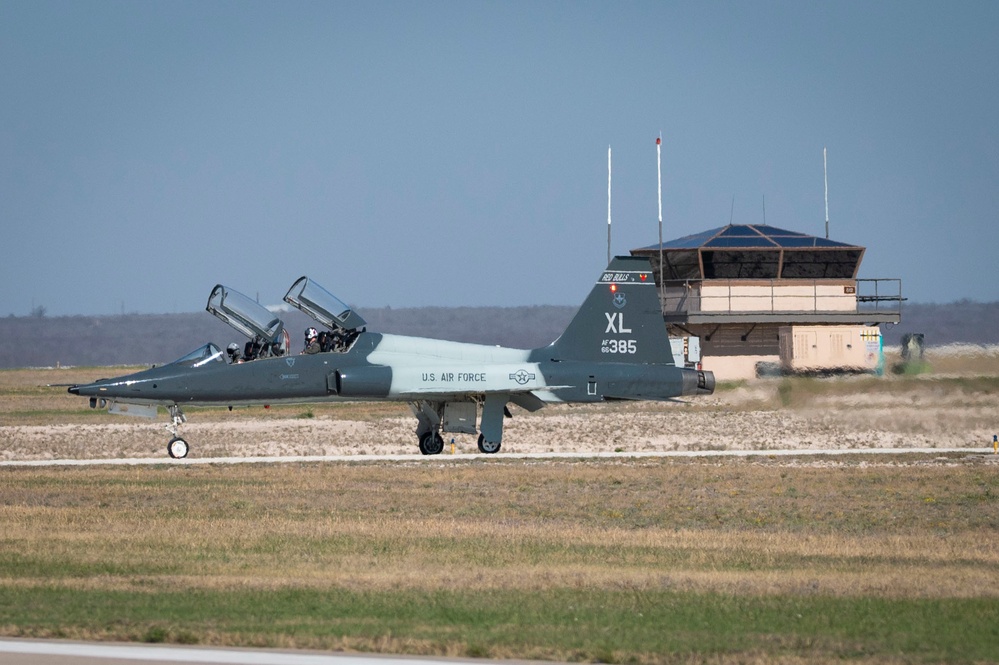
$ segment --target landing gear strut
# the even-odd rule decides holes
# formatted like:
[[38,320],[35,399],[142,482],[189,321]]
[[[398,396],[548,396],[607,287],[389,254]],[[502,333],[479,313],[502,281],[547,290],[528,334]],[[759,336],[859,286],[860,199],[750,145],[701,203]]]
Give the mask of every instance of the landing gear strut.
[[418,422],[416,431],[420,452],[425,455],[435,455],[443,452],[444,442],[440,434],[442,404],[433,402],[414,402],[409,405]]
[[187,420],[178,404],[168,406],[171,421],[166,427],[174,437],[168,443],[167,450],[169,457],[176,459],[181,459],[186,457],[189,451],[189,446],[185,439],[179,437],[179,426]]
[[[456,432],[473,434],[477,431],[475,427],[476,403],[467,399],[463,401],[444,402],[424,401],[410,403],[410,407],[418,422],[416,430],[420,452],[425,455],[437,455],[443,451],[444,441],[440,432]],[[511,397],[506,394],[487,394],[482,401],[481,433],[478,438],[478,447],[481,452],[487,454],[494,454],[500,451],[504,416],[511,417],[505,405]]]

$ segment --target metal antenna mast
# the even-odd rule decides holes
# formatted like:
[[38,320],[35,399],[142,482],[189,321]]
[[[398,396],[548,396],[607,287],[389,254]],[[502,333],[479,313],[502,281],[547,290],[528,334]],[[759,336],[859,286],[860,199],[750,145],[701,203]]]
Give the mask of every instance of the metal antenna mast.
[[661,291],[664,287],[665,277],[663,255],[663,228],[662,205],[661,157],[661,134],[656,140],[657,152],[657,175],[658,197],[658,214],[659,236],[659,265],[660,281]]
[[607,164],[608,174],[607,199],[608,204],[607,217],[607,263],[610,264],[611,258],[611,146],[608,146],[608,160]]
[[828,194],[827,163],[827,151],[825,146],[823,152],[824,179],[825,195],[825,238],[829,239],[829,217]]

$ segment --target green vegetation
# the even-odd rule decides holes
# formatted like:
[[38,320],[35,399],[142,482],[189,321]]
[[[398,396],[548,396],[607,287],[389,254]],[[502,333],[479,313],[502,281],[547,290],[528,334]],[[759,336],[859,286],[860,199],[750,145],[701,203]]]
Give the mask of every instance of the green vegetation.
[[715,462],[641,460],[563,462],[526,466],[518,462],[445,461],[411,466],[381,464],[40,469],[3,469],[0,487],[0,634],[23,636],[360,650],[439,655],[636,663],[773,661],[978,662],[999,660],[999,476],[995,467],[926,458],[888,461],[859,456],[818,466],[768,460]]
[[812,405],[831,398],[855,395],[869,397],[880,394],[911,395],[929,392],[936,398],[954,395],[973,395],[979,398],[991,399],[999,396],[999,374],[960,376],[936,376],[929,374],[908,373],[900,376],[887,377],[865,376],[830,378],[804,376],[784,377],[776,381],[778,401],[781,407],[800,407]]
[[292,645],[314,648],[401,651],[410,653],[617,662],[670,662],[691,656],[736,659],[735,654],[826,659],[875,658],[889,654],[906,654],[907,660],[921,662],[994,660],[999,633],[999,605],[988,600],[741,596],[710,593],[696,594],[665,590],[633,591],[552,589],[529,592],[498,590],[472,593],[448,590],[355,591],[342,589],[219,590],[167,591],[154,594],[51,588],[3,589],[10,606],[28,608],[20,611],[0,609],[0,623],[26,622],[34,628],[26,634],[152,642],[221,643],[276,647]]

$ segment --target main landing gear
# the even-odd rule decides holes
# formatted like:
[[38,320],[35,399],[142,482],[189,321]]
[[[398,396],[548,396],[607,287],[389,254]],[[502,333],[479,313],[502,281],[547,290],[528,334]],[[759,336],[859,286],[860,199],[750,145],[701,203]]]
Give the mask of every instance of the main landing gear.
[[186,422],[186,418],[178,405],[175,404],[168,407],[171,419],[171,422],[165,427],[173,434],[173,438],[168,442],[167,449],[168,454],[171,458],[178,459],[186,458],[190,449],[187,441],[179,436],[179,426]]
[[419,437],[419,448],[421,453],[425,455],[434,455],[439,454],[443,451],[444,445],[444,440],[438,432],[428,432]]
[[[419,437],[419,448],[421,453],[425,455],[434,455],[439,454],[443,451],[444,445],[444,441],[441,435],[436,432],[427,432]],[[499,452],[501,446],[501,442],[496,442],[486,441],[484,435],[480,434],[478,438],[478,448],[481,453],[492,454]]]
[[491,454],[497,453],[500,449],[501,445],[499,441],[494,442],[485,440],[485,436],[481,433],[478,438],[478,448],[482,453]]
[[[441,431],[475,434],[475,414],[476,404],[470,401],[464,402],[436,402],[424,401],[411,403],[410,407],[418,422],[416,430],[420,452],[425,455],[436,455],[443,452],[444,441]],[[482,425],[478,440],[478,451],[487,454],[495,454],[501,449],[502,417],[510,417],[509,411],[505,409],[506,395],[494,400],[490,396],[484,400]]]

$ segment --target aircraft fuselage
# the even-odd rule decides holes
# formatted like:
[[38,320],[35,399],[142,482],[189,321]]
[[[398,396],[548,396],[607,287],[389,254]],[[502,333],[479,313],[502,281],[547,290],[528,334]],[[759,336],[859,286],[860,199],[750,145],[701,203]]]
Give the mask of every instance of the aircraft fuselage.
[[[287,335],[281,342],[282,323],[257,303],[220,285],[213,290],[207,309],[248,335],[263,339],[269,356],[245,362],[227,362],[221,350],[211,343],[172,363],[124,376],[71,387],[69,392],[91,398],[91,405],[108,405],[113,412],[156,417],[155,405],[167,406],[173,420],[174,439],[167,445],[171,456],[186,456],[188,444],[175,431],[185,419],[180,408],[187,405],[225,406],[353,400],[387,400],[408,402],[418,422],[416,431],[422,453],[437,454],[444,448],[440,432],[479,433],[479,449],[490,454],[499,451],[504,416],[509,417],[508,402],[533,412],[552,402],[597,402],[607,400],[665,400],[680,396],[710,394],[715,387],[712,372],[675,367],[650,264],[646,259],[616,257],[602,274],[562,335],[548,346],[527,350],[367,332],[362,318],[339,300],[304,276],[293,285],[285,299],[331,329],[328,348],[320,353],[287,355]],[[306,342],[319,334],[310,327]]]

